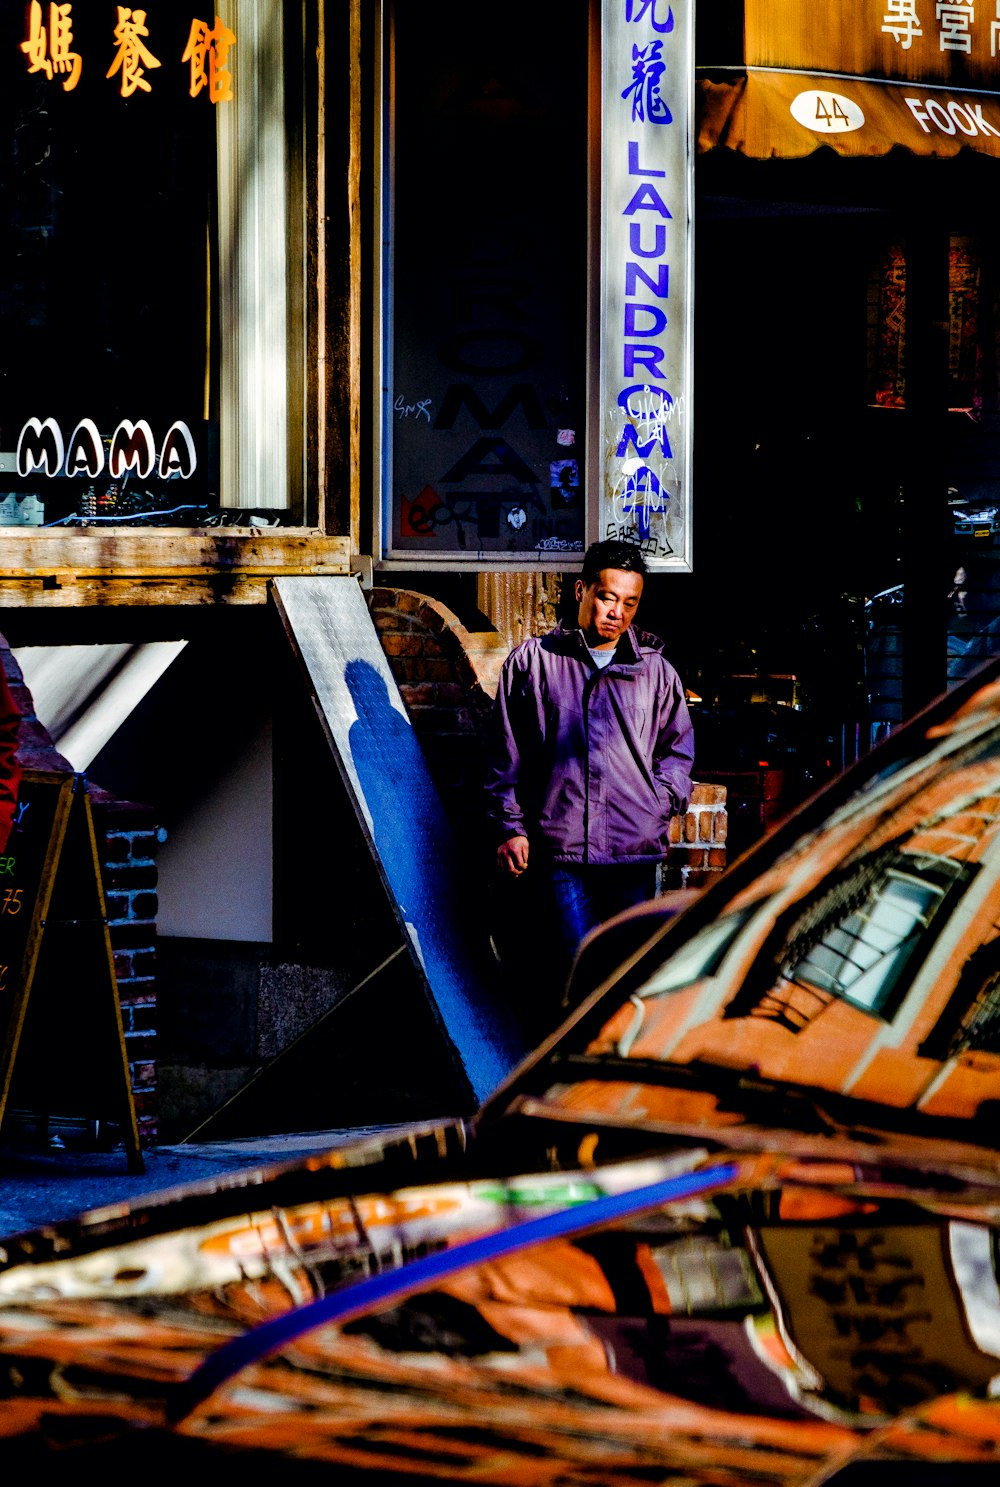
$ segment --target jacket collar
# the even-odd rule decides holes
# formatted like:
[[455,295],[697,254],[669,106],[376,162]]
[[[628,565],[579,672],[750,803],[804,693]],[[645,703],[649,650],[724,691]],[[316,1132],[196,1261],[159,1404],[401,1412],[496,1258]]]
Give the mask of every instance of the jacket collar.
[[[577,624],[570,625],[560,622],[551,634],[561,642],[560,648],[571,654],[578,655],[581,659],[589,658],[589,650],[583,632]],[[630,626],[619,639],[611,665],[626,664],[635,664],[641,661],[641,654],[635,635],[634,626]]]

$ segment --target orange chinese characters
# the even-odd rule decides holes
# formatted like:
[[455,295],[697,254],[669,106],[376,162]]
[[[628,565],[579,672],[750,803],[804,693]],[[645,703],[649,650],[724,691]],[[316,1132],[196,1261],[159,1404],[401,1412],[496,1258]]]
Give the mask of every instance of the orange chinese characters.
[[68,92],[75,88],[80,76],[82,60],[79,54],[72,51],[72,4],[50,4],[48,30],[43,23],[43,9],[38,0],[32,0],[28,12],[28,37],[20,44],[29,61],[29,74],[42,71],[50,81],[54,74],[64,74],[63,89]]
[[232,78],[226,67],[229,48],[236,43],[236,36],[216,14],[214,26],[210,27],[203,21],[193,19],[186,48],[181,60],[190,63],[191,82],[189,92],[193,99],[207,84],[211,103],[215,104],[232,99]]
[[117,70],[121,69],[121,96],[127,98],[138,88],[150,93],[151,86],[144,76],[144,68],[156,68],[162,65],[144,44],[142,38],[148,37],[149,32],[146,26],[146,11],[117,6],[118,20],[115,30],[115,40],[118,50],[114,61],[106,75],[109,79]]

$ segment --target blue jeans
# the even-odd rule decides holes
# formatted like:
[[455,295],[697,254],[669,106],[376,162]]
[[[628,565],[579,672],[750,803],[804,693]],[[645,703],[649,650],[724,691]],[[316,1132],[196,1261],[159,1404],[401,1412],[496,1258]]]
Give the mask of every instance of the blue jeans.
[[621,864],[596,866],[560,863],[552,866],[551,875],[558,933],[561,940],[567,972],[581,940],[590,930],[625,909],[654,898],[656,890],[657,863]]

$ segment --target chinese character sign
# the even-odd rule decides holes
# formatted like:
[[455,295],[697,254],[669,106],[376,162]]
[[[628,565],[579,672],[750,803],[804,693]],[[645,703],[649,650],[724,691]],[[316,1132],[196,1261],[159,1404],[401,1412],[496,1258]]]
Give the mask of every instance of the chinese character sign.
[[121,95],[127,98],[138,88],[147,93],[152,89],[145,76],[145,69],[159,68],[161,64],[144,43],[150,32],[145,24],[146,11],[117,6],[118,21],[113,34],[117,50],[114,60],[106,75],[110,78],[119,70],[121,74]]
[[200,20],[193,21],[187,47],[182,59],[190,63],[190,94],[193,98],[207,85],[212,103],[232,100],[232,80],[226,66],[229,48],[236,43],[236,36],[216,15],[214,26],[210,27]]
[[958,84],[995,89],[1000,23],[1000,0],[854,0],[853,4],[820,5],[814,0],[744,0],[745,30],[745,58],[748,65],[808,70],[825,70],[848,75]]
[[36,0],[32,0],[27,15],[28,36],[20,46],[28,60],[28,69],[30,73],[43,72],[50,81],[55,74],[61,76],[64,91],[72,91],[79,81],[82,60],[79,54],[73,51],[72,4],[49,4],[47,23],[43,15],[43,6]]
[[603,9],[602,308],[599,404],[595,443],[600,464],[598,537],[621,537],[640,545],[652,567],[690,569],[691,369],[690,365],[693,30],[689,0],[606,0]]
[[[29,73],[42,73],[49,81],[60,78],[65,92],[76,89],[84,66],[84,55],[74,48],[73,3],[43,5],[37,0],[32,0],[26,11],[26,37],[19,45],[26,58]],[[106,52],[111,56],[104,77],[117,83],[122,98],[153,91],[153,83],[148,74],[164,65],[164,59],[154,53],[155,29],[146,10],[118,5],[109,9]],[[187,45],[176,65],[188,65],[190,72],[189,96],[196,97],[204,88],[212,105],[233,99],[233,80],[227,65],[229,52],[236,43],[236,35],[217,14],[212,25],[197,17],[191,19]],[[88,58],[103,70],[107,56],[99,53],[93,40]]]

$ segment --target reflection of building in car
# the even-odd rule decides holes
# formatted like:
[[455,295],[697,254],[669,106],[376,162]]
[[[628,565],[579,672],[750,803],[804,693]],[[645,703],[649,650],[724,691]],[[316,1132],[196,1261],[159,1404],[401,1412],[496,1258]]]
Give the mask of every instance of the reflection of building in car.
[[[742,1229],[738,1200],[717,1205],[732,1218],[728,1226],[713,1206],[701,1205],[672,1222],[666,1219],[574,1243],[559,1242],[511,1256],[489,1268],[458,1275],[439,1289],[344,1330],[378,1350],[383,1370],[408,1355],[422,1358],[428,1382],[437,1374],[457,1394],[462,1359],[501,1359],[512,1383],[532,1354],[554,1386],[571,1380],[579,1396],[597,1399],[612,1386],[618,1407],[642,1409],[642,1391],[653,1391],[677,1410],[665,1456],[691,1450],[690,1430],[710,1441],[726,1415],[739,1417],[741,1445],[728,1463],[755,1477],[769,1444],[796,1482],[812,1457],[849,1442],[848,1427],[879,1424],[940,1394],[944,1388],[986,1390],[1000,1370],[997,1287],[989,1288],[989,1231],[897,1211],[806,1190],[784,1190],[769,1220]],[[795,1219],[780,1215],[783,1200]],[[533,1426],[545,1430],[544,1411]]]
[[[7,1451],[33,1426],[58,1438],[61,1454],[93,1435],[161,1450],[164,1406],[184,1437],[232,1451],[241,1446],[351,1469],[351,1480],[427,1482],[427,1463],[442,1463],[433,1480],[556,1487],[565,1483],[779,1484],[790,1487],[839,1482],[838,1467],[898,1448],[914,1487],[925,1487],[921,1464],[950,1465],[949,1487],[965,1482],[960,1464],[996,1461],[995,1381],[1000,1371],[1000,1310],[990,1198],[961,1180],[925,1184],[922,1204],[907,1200],[907,1180],[894,1162],[826,1160],[762,1149],[722,1164],[670,1141],[657,1156],[557,1170],[578,1148],[571,1125],[555,1130],[512,1111],[468,1147],[449,1123],[360,1144],[238,1192],[177,1192],[156,1212],[108,1215],[12,1242],[0,1284],[11,1387],[0,1407]],[[532,1227],[633,1192],[715,1174],[719,1180],[619,1219],[532,1241]],[[500,1176],[514,1156],[543,1155],[548,1168]],[[197,1362],[215,1379],[208,1396],[184,1383]],[[253,1344],[273,1324],[286,1331],[284,1348]],[[216,1364],[231,1345],[244,1355],[234,1377]],[[318,1325],[319,1310],[347,1301],[338,1325]],[[421,1262],[435,1262],[434,1282],[414,1282]],[[476,1248],[498,1237],[487,1259]],[[296,1313],[314,1321],[295,1332]]]
[[[828,818],[808,829],[795,818],[751,855],[757,876],[740,886],[730,873],[717,885],[708,922],[685,936],[690,910],[666,939],[662,961],[596,1037],[591,1050],[698,1072],[752,1070],[756,1079],[844,1096],[915,1116],[992,1120],[1000,1106],[1000,665],[997,660],[976,687],[968,683],[941,700],[920,733],[908,726],[823,795]],[[665,1114],[676,1098],[664,1089],[652,1096],[652,1106]]]
[[829,1413],[833,1405],[841,1419],[868,1413],[890,1418],[935,1397],[945,1377],[965,1379],[970,1388],[989,1390],[1000,1369],[1000,1314],[989,1230],[963,1223],[935,1223],[911,1214],[907,1223],[872,1205],[867,1216],[837,1215],[837,1221],[763,1224],[752,1233],[752,1249],[766,1276],[790,1365],[782,1369],[791,1394]]
[[1000,1172],[995,1114],[1000,1096],[1000,658],[891,737],[762,840],[708,887],[639,906],[588,936],[575,963],[576,1011],[472,1117],[364,1133],[303,1163],[158,1196],[147,1208],[109,1207],[34,1234],[5,1237],[0,1262],[0,1360],[10,1383],[0,1407],[5,1448],[31,1433],[59,1443],[143,1435],[146,1454],[169,1431],[225,1450],[250,1446],[391,1480],[610,1486],[642,1482],[857,1487],[841,1467],[903,1460],[907,1487],[973,1487],[964,1466],[995,1468],[1000,1446]]

